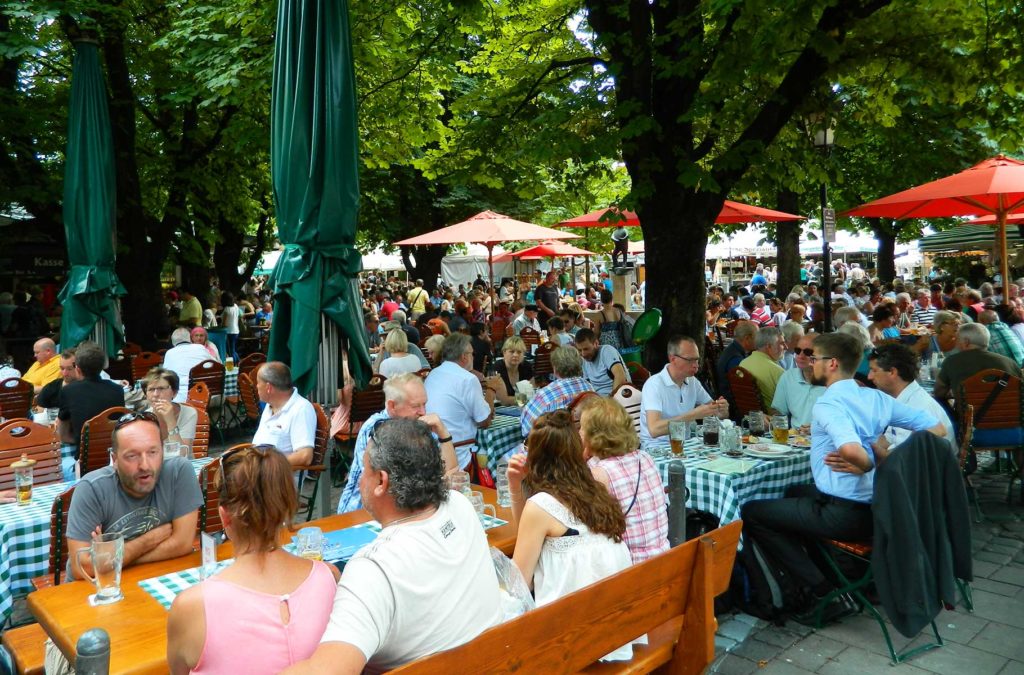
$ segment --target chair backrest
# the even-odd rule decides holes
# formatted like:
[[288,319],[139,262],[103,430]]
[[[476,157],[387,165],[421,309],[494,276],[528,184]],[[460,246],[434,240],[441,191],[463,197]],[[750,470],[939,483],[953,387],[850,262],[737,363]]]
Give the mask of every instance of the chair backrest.
[[242,358],[238,365],[239,375],[244,374],[242,373],[248,374],[256,370],[261,365],[267,362],[267,358],[266,354],[259,352],[254,352]]
[[617,388],[613,393],[612,398],[623,406],[633,422],[636,432],[640,434],[641,396],[641,391],[631,384],[625,383]]
[[736,406],[736,415],[741,417],[753,411],[766,412],[756,380],[750,372],[744,368],[739,366],[727,372],[731,390]]
[[[212,534],[220,532],[224,529],[218,510],[219,500],[219,492],[217,488],[217,478],[221,468],[221,459],[217,458],[202,468],[198,476],[198,480],[203,498],[203,504],[200,508],[198,527],[198,531]],[[242,444],[247,446],[252,444]]]
[[110,359],[106,371],[112,380],[118,381],[123,380],[127,381],[133,385],[135,380],[132,370],[132,357],[127,355],[119,355]]
[[500,344],[506,337],[506,329],[510,323],[503,319],[497,318],[492,320],[490,330],[492,344],[496,346]]
[[162,364],[163,358],[161,354],[154,352],[142,352],[132,357],[131,370],[133,381],[142,380],[151,368]]
[[196,365],[190,370],[189,377],[189,385],[190,387],[199,382],[204,383],[209,389],[210,399],[223,395],[224,387],[225,370],[224,366],[216,361],[210,359],[202,362]]
[[20,378],[9,378],[0,382],[0,405],[6,417],[29,417],[34,391],[33,384]]
[[630,374],[632,383],[637,387],[641,389],[646,382],[650,377],[650,372],[642,365],[634,361],[630,361],[625,363]]
[[79,447],[80,451],[79,458],[82,476],[94,470],[110,465],[110,450],[112,446],[111,436],[118,420],[124,415],[131,412],[127,407],[112,407],[102,412],[84,423],[82,427]]
[[142,347],[135,343],[130,342],[126,342],[122,349],[122,353],[126,356],[136,356],[143,353]]
[[958,408],[968,404],[974,407],[974,427],[978,429],[1001,429],[1018,428],[1022,426],[1021,389],[1021,379],[997,369],[985,369],[965,379],[956,395]]
[[12,420],[0,429],[0,490],[9,490],[14,488],[14,472],[10,465],[24,455],[37,462],[33,469],[33,483],[36,487],[63,481],[62,475],[59,443],[52,427],[23,419]]
[[193,456],[197,459],[208,456],[210,441],[211,424],[209,415],[205,409],[194,405],[192,407],[196,410],[197,416],[195,435],[192,447]]
[[534,345],[540,345],[540,333],[530,326],[527,326],[520,330],[519,336],[527,346]]
[[324,462],[330,439],[330,420],[326,415],[321,405],[314,402],[312,404],[316,413],[317,421],[315,439],[311,464],[306,470],[306,478],[311,478],[315,480],[323,470]]
[[352,404],[349,419],[351,428],[355,423],[364,422],[372,415],[384,409],[385,405],[385,397],[383,389],[383,378],[373,377],[365,389],[353,391]]
[[582,412],[585,407],[586,402],[591,399],[601,398],[600,395],[593,391],[584,391],[577,394],[569,404],[567,409],[570,411],[574,425],[578,428],[580,423]]
[[62,579],[68,557],[68,544],[66,535],[67,529],[67,518],[75,486],[72,486],[54,498],[51,510],[50,537],[50,547],[48,573],[53,575],[53,585],[58,585]]
[[558,346],[553,340],[538,346],[535,352],[533,369],[534,377],[543,377],[552,374],[551,354]]
[[960,437],[958,451],[958,459],[961,471],[966,470],[971,449],[971,445],[973,437],[974,409],[973,405],[967,404],[964,409],[960,418],[959,431]]
[[240,372],[237,379],[240,399],[243,406],[247,419],[257,421],[260,417],[259,400],[254,380],[255,373],[248,373]]
[[514,329],[511,321],[506,324],[504,331],[504,338],[512,337]]
[[205,410],[209,407],[210,395],[210,390],[208,385],[203,381],[191,383],[187,393],[186,403],[195,407]]

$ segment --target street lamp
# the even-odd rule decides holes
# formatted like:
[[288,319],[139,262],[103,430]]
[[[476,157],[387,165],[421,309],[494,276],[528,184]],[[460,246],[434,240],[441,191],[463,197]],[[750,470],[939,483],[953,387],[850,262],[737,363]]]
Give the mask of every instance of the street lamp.
[[[823,332],[830,332],[832,328],[831,252],[830,239],[834,239],[835,225],[835,212],[827,207],[827,182],[823,179],[820,186],[820,199],[822,234],[823,272],[822,287],[824,292],[823,299],[824,316],[823,325]],[[813,113],[807,116],[807,129],[815,148],[828,157],[834,142],[834,120],[826,113]]]

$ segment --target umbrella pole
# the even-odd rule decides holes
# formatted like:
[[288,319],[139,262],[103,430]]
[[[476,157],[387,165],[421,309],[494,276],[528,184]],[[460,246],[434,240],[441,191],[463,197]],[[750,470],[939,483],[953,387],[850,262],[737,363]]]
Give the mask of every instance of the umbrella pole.
[[1002,292],[1003,303],[1008,305],[1010,279],[1009,274],[1008,249],[1007,234],[1007,211],[1001,207],[997,213],[998,227],[997,232],[999,252],[1001,256],[1000,267],[1000,273],[1002,278],[1003,294]]
[[496,301],[494,289],[493,257],[493,248],[494,244],[491,242],[487,242],[488,255],[489,277],[489,294],[491,298],[491,303],[492,313],[496,308],[495,303]]

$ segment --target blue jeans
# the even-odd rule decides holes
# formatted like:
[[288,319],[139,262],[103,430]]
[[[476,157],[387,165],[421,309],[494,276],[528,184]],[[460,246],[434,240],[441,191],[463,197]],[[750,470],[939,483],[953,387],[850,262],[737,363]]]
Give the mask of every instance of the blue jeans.
[[74,455],[77,449],[75,445],[62,444],[61,449],[61,465],[64,482],[73,482],[76,480],[75,469],[77,461],[75,460]]

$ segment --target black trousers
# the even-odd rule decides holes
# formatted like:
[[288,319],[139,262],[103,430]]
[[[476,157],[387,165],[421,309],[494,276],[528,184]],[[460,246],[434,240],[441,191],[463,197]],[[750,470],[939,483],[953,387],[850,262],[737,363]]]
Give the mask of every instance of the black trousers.
[[800,583],[809,590],[819,587],[826,579],[809,554],[816,540],[829,539],[863,541],[871,538],[873,531],[872,513],[869,505],[834,499],[822,493],[813,485],[795,485],[787,489],[783,499],[750,501],[741,508],[744,537],[751,537]]
[[[628,256],[628,246],[629,240],[626,239],[614,241],[614,249],[612,255],[612,261],[613,267],[619,267],[624,266]],[[616,263],[617,259],[621,254],[621,263]]]

